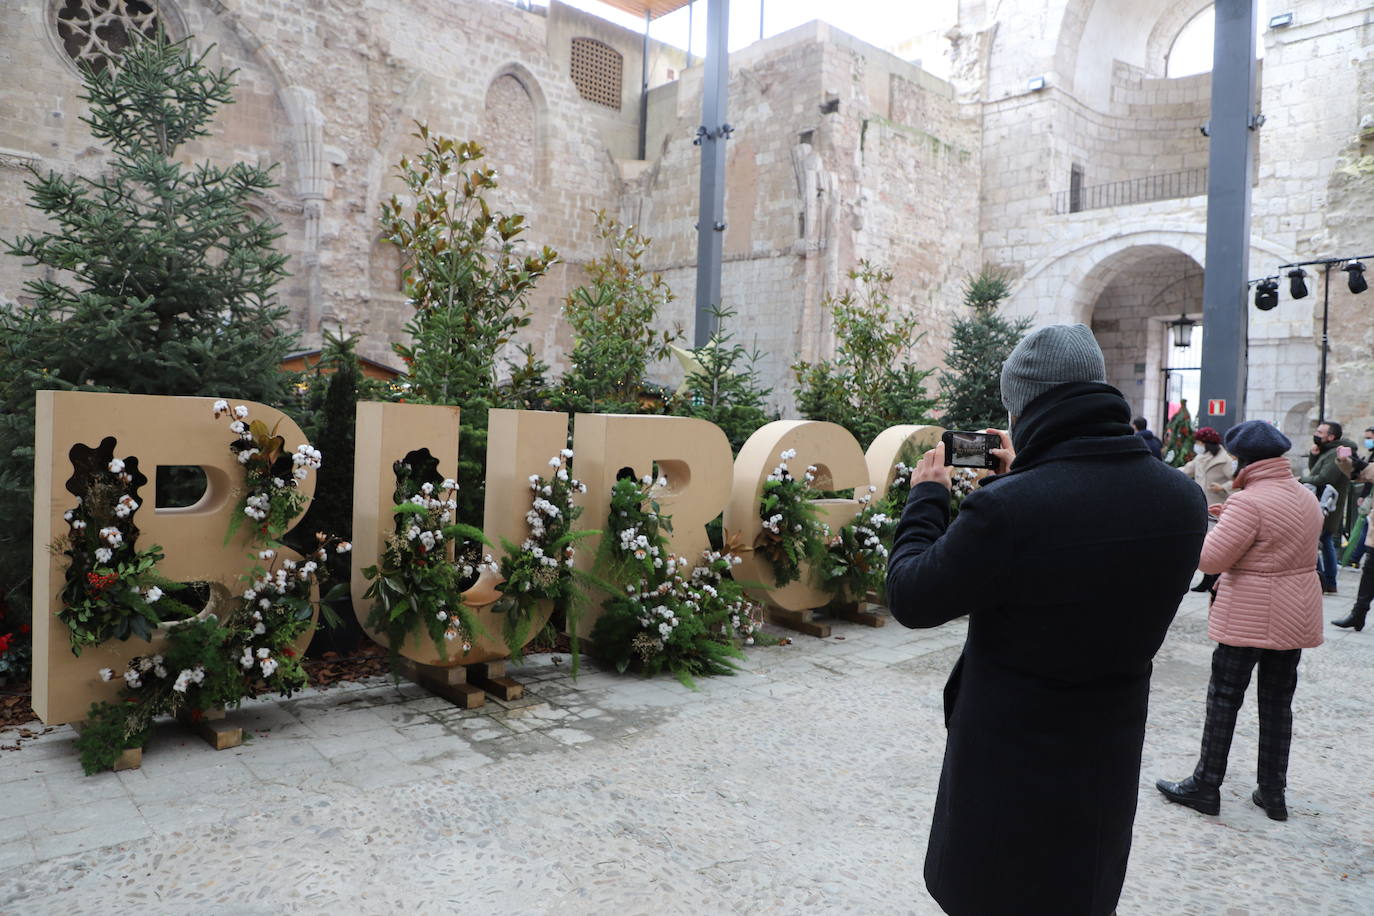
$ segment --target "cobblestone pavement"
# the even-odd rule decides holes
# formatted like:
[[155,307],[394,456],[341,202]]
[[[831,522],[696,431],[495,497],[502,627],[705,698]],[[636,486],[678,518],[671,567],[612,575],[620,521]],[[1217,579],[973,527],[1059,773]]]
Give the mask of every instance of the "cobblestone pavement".
[[[65,726],[0,755],[0,913],[445,913],[936,913],[919,872],[943,747],[940,690],[964,636],[962,621],[931,631],[909,631],[891,622],[878,630],[839,622],[830,640],[796,637],[791,646],[752,650],[746,673],[702,682],[698,693],[670,681],[615,676],[586,666],[577,681],[546,655],[514,672],[529,687],[526,700],[462,712],[412,686],[377,681],[248,706],[231,715],[253,732],[250,744],[216,753],[172,724],[156,733],[139,770],[83,777]],[[1242,713],[1219,818],[1168,805],[1153,788],[1154,778],[1186,776],[1197,754],[1211,646],[1205,635],[1206,602],[1190,594],[1157,661],[1131,864],[1119,911],[1123,914],[1374,914],[1374,734],[1374,634],[1326,628],[1327,644],[1305,654],[1300,671],[1286,823],[1271,822],[1250,802],[1256,734],[1253,691]],[[1327,617],[1342,615],[1352,601],[1357,573],[1344,573],[1340,597],[1327,599]]]

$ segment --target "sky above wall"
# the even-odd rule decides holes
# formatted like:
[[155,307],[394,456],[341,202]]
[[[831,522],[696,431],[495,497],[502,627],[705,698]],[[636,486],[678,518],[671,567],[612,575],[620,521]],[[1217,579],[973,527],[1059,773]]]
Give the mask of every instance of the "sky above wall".
[[[943,33],[957,22],[957,0],[923,0],[919,2],[897,3],[888,0],[735,0],[731,4],[730,51],[740,50],[762,37],[768,38],[817,19],[826,22],[873,45],[909,56],[913,39]],[[1213,33],[1211,7],[1197,16],[1182,32],[1169,58],[1169,76],[1182,76],[1211,70]],[[695,56],[705,55],[707,0],[696,0],[694,12],[684,8],[654,21],[650,30],[653,39],[687,49],[690,21],[690,47]],[[643,30],[644,21],[594,0],[561,0],[565,3],[639,32]],[[1258,45],[1262,57],[1266,2],[1260,0],[1259,19],[1261,38]],[[943,76],[938,62],[926,61],[927,68]]]

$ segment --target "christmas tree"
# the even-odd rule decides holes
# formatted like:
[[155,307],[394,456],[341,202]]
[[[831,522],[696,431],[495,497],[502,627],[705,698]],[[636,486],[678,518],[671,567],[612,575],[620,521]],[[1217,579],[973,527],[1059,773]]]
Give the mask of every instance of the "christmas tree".
[[940,398],[944,408],[943,424],[948,428],[979,430],[992,427],[1001,428],[1007,421],[1007,412],[1001,401],[1000,378],[1002,365],[1030,326],[1028,318],[1010,321],[997,312],[998,303],[1009,294],[1009,284],[1004,275],[985,269],[967,281],[963,294],[964,304],[973,310],[973,317],[960,319],[954,323],[946,365],[939,378]]
[[1179,408],[1168,421],[1162,437],[1163,460],[1176,467],[1182,467],[1192,456],[1195,432],[1186,399],[1181,399]]
[[248,208],[274,183],[268,171],[252,165],[184,164],[178,154],[186,143],[207,135],[216,109],[232,102],[233,72],[210,70],[185,41],[173,43],[162,34],[136,42],[115,62],[97,72],[85,69],[83,99],[91,107],[83,121],[111,153],[101,173],[93,179],[33,171],[31,205],[51,219],[53,229],[9,242],[8,253],[45,268],[42,278],[27,282],[21,303],[0,313],[0,512],[10,521],[0,533],[0,576],[9,604],[25,603],[29,570],[35,389],[67,389],[169,395],[226,395],[272,403],[284,398],[288,379],[279,366],[296,341],[279,326],[288,313],[273,298],[274,285],[285,276],[285,256],[274,249],[279,227]]

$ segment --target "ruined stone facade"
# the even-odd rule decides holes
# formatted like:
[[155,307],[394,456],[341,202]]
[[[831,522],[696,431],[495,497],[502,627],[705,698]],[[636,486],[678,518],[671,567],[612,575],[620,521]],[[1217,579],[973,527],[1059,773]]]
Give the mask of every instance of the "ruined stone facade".
[[[723,299],[738,312],[741,339],[756,346],[779,408],[790,405],[791,362],[830,354],[834,340],[821,302],[847,285],[847,273],[865,258],[895,273],[894,301],[918,314],[927,334],[912,347],[918,361],[938,365],[966,276],[989,263],[1015,280],[1008,309],[1040,323],[1075,320],[1091,323],[1104,345],[1111,379],[1155,425],[1166,413],[1167,321],[1183,313],[1200,319],[1204,242],[1209,76],[1165,77],[1172,42],[1207,0],[948,0],[931,34],[892,39],[923,56],[927,70],[817,22],[757,43],[732,56]],[[556,248],[564,259],[534,294],[529,339],[558,368],[572,344],[557,311],[597,248],[591,212],[606,208],[654,238],[653,260],[678,295],[668,319],[690,328],[693,311],[698,152],[691,139],[700,120],[702,71],[672,47],[650,44],[645,156],[639,157],[641,36],[560,4],[526,10],[505,0],[334,0],[287,4],[263,0],[0,0],[0,65],[8,76],[0,102],[0,237],[37,229],[38,214],[26,207],[25,165],[91,174],[103,156],[81,124],[80,84],[68,51],[99,53],[56,27],[75,10],[151,9],[174,35],[191,34],[215,64],[239,69],[238,103],[222,112],[215,135],[187,150],[190,157],[279,163],[279,186],[263,206],[283,226],[293,274],[280,291],[307,343],[335,324],[365,333],[364,354],[385,361],[408,316],[396,252],[378,238],[379,203],[399,189],[393,165],[416,145],[413,124],[484,142],[502,177],[497,204],[528,215],[527,241]],[[1291,26],[1264,30],[1249,275],[1263,277],[1284,261],[1374,253],[1374,11],[1361,0],[1294,0]],[[1315,419],[1322,287],[1317,279],[1310,298],[1251,313],[1249,416],[1272,420],[1302,437]],[[1374,420],[1374,294],[1351,296],[1339,271],[1331,293],[1330,415],[1356,428]],[[0,297],[18,298],[28,269],[0,259]]]

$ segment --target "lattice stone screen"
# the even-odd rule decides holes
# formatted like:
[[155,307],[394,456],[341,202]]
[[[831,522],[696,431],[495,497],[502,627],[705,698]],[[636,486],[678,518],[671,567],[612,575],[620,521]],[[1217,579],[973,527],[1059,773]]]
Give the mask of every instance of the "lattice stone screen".
[[597,40],[588,38],[573,38],[571,45],[571,77],[580,94],[584,99],[617,111],[621,109],[623,78],[623,56],[613,48]]
[[60,43],[72,61],[89,65],[97,71],[103,71],[132,41],[136,33],[153,38],[159,25],[158,11],[154,3],[147,0],[61,0],[53,5],[54,24]]

